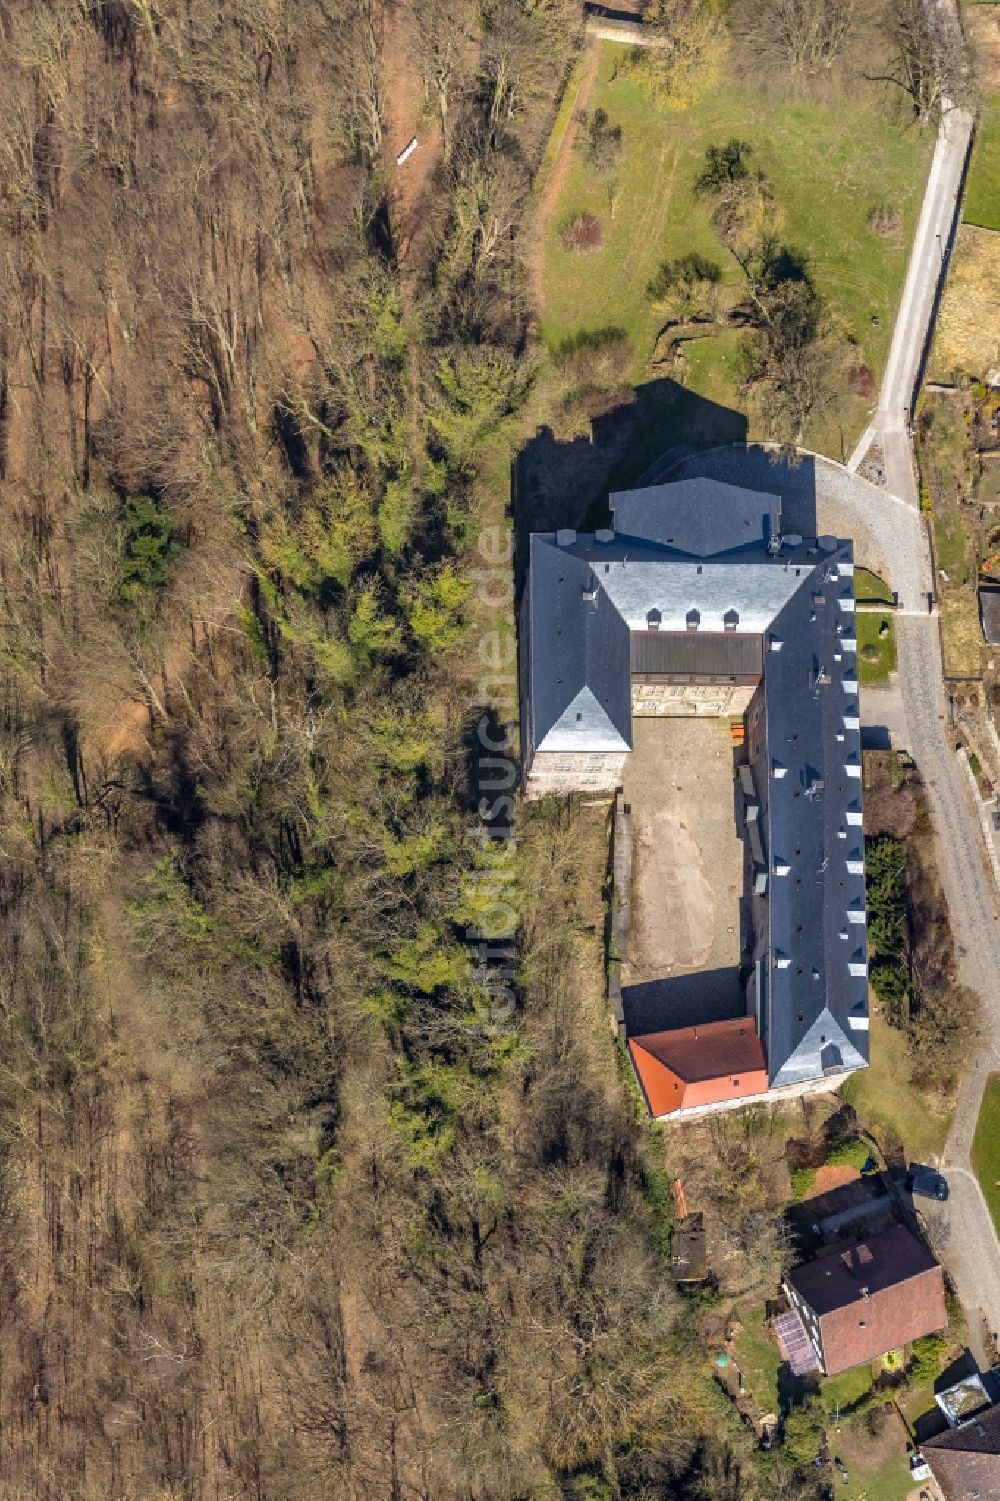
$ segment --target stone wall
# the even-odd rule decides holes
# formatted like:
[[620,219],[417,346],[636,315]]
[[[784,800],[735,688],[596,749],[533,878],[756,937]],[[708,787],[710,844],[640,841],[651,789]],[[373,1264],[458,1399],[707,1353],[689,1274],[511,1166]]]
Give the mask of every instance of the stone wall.
[[633,842],[632,817],[630,807],[625,803],[623,791],[616,791],[612,832],[612,878],[611,911],[607,982],[608,997],[615,1034],[624,1042],[626,1034],[622,994],[622,965],[628,960],[631,928],[631,893]]

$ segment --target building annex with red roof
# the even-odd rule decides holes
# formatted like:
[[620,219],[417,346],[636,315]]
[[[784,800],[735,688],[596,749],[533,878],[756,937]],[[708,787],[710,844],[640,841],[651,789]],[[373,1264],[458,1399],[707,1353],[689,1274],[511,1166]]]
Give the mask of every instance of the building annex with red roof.
[[647,1105],[653,1118],[660,1118],[678,1111],[713,1105],[761,1094],[767,1090],[767,1064],[753,1018],[748,1016],[630,1038],[627,1047]]

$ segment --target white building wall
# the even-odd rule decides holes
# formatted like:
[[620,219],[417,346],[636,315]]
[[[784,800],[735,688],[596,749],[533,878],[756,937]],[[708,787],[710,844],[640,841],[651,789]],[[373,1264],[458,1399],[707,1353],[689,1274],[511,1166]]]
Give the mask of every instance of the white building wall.
[[768,1089],[756,1095],[673,1111],[657,1119],[665,1121],[684,1121],[745,1107],[751,1104],[768,1103],[780,1104],[808,1094],[835,1092],[855,1070],[842,1070],[835,1073]]

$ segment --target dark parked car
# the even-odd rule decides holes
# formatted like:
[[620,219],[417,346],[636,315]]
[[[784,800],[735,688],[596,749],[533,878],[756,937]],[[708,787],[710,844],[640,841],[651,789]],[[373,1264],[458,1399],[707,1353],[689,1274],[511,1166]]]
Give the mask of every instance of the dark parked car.
[[932,1171],[925,1171],[916,1174],[912,1173],[908,1175],[906,1182],[907,1190],[913,1194],[930,1198],[940,1201],[946,1201],[949,1196],[949,1189],[946,1179],[939,1173]]

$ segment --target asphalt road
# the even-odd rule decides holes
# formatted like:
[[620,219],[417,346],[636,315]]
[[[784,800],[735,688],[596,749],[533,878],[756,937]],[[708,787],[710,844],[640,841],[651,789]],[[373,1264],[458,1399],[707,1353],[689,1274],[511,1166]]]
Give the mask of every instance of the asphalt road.
[[958,206],[974,121],[970,111],[954,108],[943,113],[889,352],[876,412],[847,465],[855,472],[873,440],[880,439],[884,451],[887,486],[890,492],[905,499],[915,490],[909,437],[910,409],[939,290],[943,283],[958,213]]

